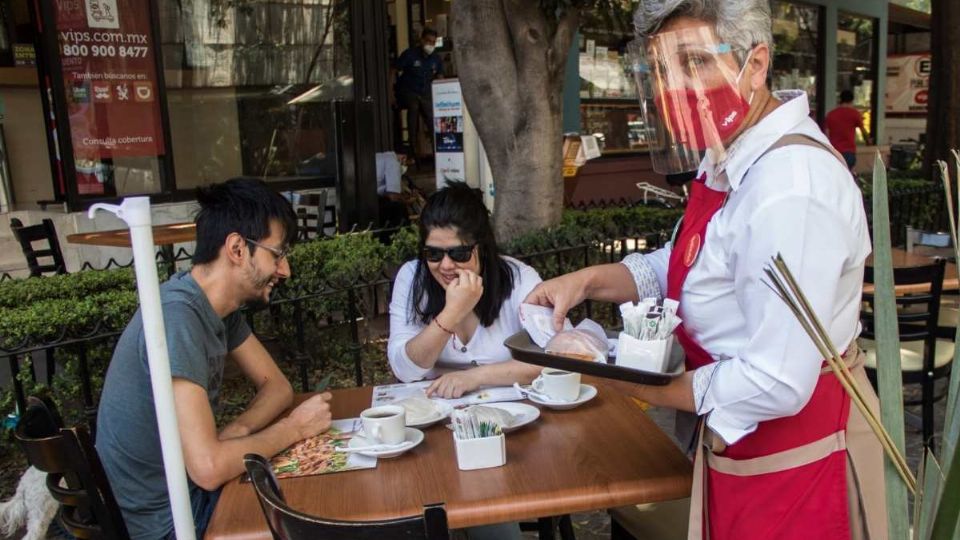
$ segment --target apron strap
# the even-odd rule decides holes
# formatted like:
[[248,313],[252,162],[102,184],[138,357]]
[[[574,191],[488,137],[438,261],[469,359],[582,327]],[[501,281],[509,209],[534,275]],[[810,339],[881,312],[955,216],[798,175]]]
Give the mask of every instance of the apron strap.
[[845,159],[842,156],[835,148],[816,139],[811,136],[796,133],[792,133],[783,136],[767,149],[757,160],[757,161],[767,154],[782,147],[792,145],[800,145],[820,148],[829,152],[842,164],[845,169],[848,169]]
[[708,540],[709,530],[707,526],[708,520],[706,515],[708,504],[706,490],[708,472],[704,464],[705,460],[704,449],[704,436],[706,421],[706,417],[699,417],[696,439],[696,451],[694,461],[693,479],[690,503],[690,511],[688,527],[688,540]]

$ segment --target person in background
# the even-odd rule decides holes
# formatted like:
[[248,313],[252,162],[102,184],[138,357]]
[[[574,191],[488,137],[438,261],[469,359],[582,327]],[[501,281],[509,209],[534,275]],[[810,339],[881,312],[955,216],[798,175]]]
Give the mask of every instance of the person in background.
[[[441,58],[435,51],[438,34],[434,29],[426,28],[421,33],[420,42],[401,53],[391,70],[390,79],[395,89],[395,93],[391,95],[391,106],[407,110],[407,125],[409,136],[409,144],[416,153],[418,132],[425,127],[429,137],[432,139],[433,126],[432,95],[432,81],[443,76],[443,64]],[[422,128],[419,122],[421,118],[424,123]]]
[[[271,457],[294,443],[325,431],[331,423],[328,392],[307,399],[282,420],[274,421],[293,404],[293,388],[258,339],[253,335],[240,310],[243,305],[267,303],[275,284],[291,275],[286,253],[297,234],[296,219],[290,203],[259,180],[239,178],[198,191],[197,239],[192,269],[174,275],[160,287],[175,405],[197,536],[201,538],[211,517],[222,485],[243,472],[243,455],[253,453]],[[98,413],[96,446],[133,540],[152,540],[175,537],[151,387],[142,317],[138,310],[121,335],[106,374]],[[213,411],[219,400],[225,358],[230,357],[256,388],[256,394],[243,414],[218,430]]]
[[541,280],[536,270],[517,260],[499,254],[489,216],[480,191],[460,182],[451,182],[430,197],[420,217],[420,248],[418,257],[402,266],[396,277],[390,309],[389,362],[396,377],[403,382],[435,379],[427,389],[427,394],[445,398],[458,397],[483,385],[509,385],[515,382],[528,384],[542,368],[514,360],[503,343],[506,338],[523,329],[518,315],[520,303]]
[[854,95],[852,91],[844,89],[840,95],[840,104],[828,113],[824,122],[825,132],[828,136],[830,142],[834,147],[844,158],[852,172],[856,163],[856,129],[859,129],[867,146],[872,144],[869,134],[863,125],[861,112],[853,106]]
[[408,222],[407,208],[403,201],[402,177],[405,170],[401,156],[405,157],[403,153],[391,152],[379,152],[375,154],[377,182],[377,189],[379,204],[379,219],[380,227],[395,227],[403,225]]

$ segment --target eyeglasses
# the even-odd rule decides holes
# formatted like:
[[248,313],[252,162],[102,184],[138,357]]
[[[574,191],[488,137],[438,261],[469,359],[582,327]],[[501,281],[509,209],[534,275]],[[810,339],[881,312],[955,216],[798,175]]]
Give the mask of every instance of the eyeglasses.
[[289,255],[290,247],[286,246],[280,249],[262,244],[249,238],[245,238],[246,241],[251,244],[266,250],[272,254],[278,262],[284,259]]
[[465,263],[471,259],[476,244],[452,247],[447,249],[429,246],[423,247],[423,255],[426,260],[434,263],[442,261],[445,255],[450,257],[451,260],[458,263]]

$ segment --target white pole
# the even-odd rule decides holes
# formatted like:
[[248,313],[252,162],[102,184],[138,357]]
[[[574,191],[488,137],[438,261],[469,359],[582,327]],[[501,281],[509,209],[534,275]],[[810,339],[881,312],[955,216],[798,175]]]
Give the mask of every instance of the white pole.
[[124,199],[120,205],[96,203],[88,210],[88,216],[92,219],[97,210],[105,210],[114,214],[127,223],[130,230],[138,292],[143,323],[151,382],[167,485],[177,540],[195,540],[195,531],[175,408],[165,330],[160,299],[159,283],[155,258],[149,197],[133,197]]

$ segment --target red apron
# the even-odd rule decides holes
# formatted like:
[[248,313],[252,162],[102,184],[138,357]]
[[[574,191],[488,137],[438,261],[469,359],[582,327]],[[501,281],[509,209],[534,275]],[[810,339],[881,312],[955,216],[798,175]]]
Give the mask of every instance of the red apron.
[[[829,539],[844,540],[851,538],[848,499],[847,455],[845,437],[850,409],[850,400],[836,377],[827,369],[822,371],[810,401],[797,415],[761,422],[755,431],[720,452],[704,451],[704,440],[698,441],[696,472],[694,498],[702,491],[704,501],[691,500],[691,538],[730,539],[764,538],[789,539]],[[724,205],[728,193],[707,188],[702,177],[693,182],[680,233],[675,240],[669,261],[667,297],[680,301],[683,284],[704,245],[708,223]],[[712,356],[694,341],[681,324],[675,334],[686,355],[686,369],[693,370],[713,362]]]

